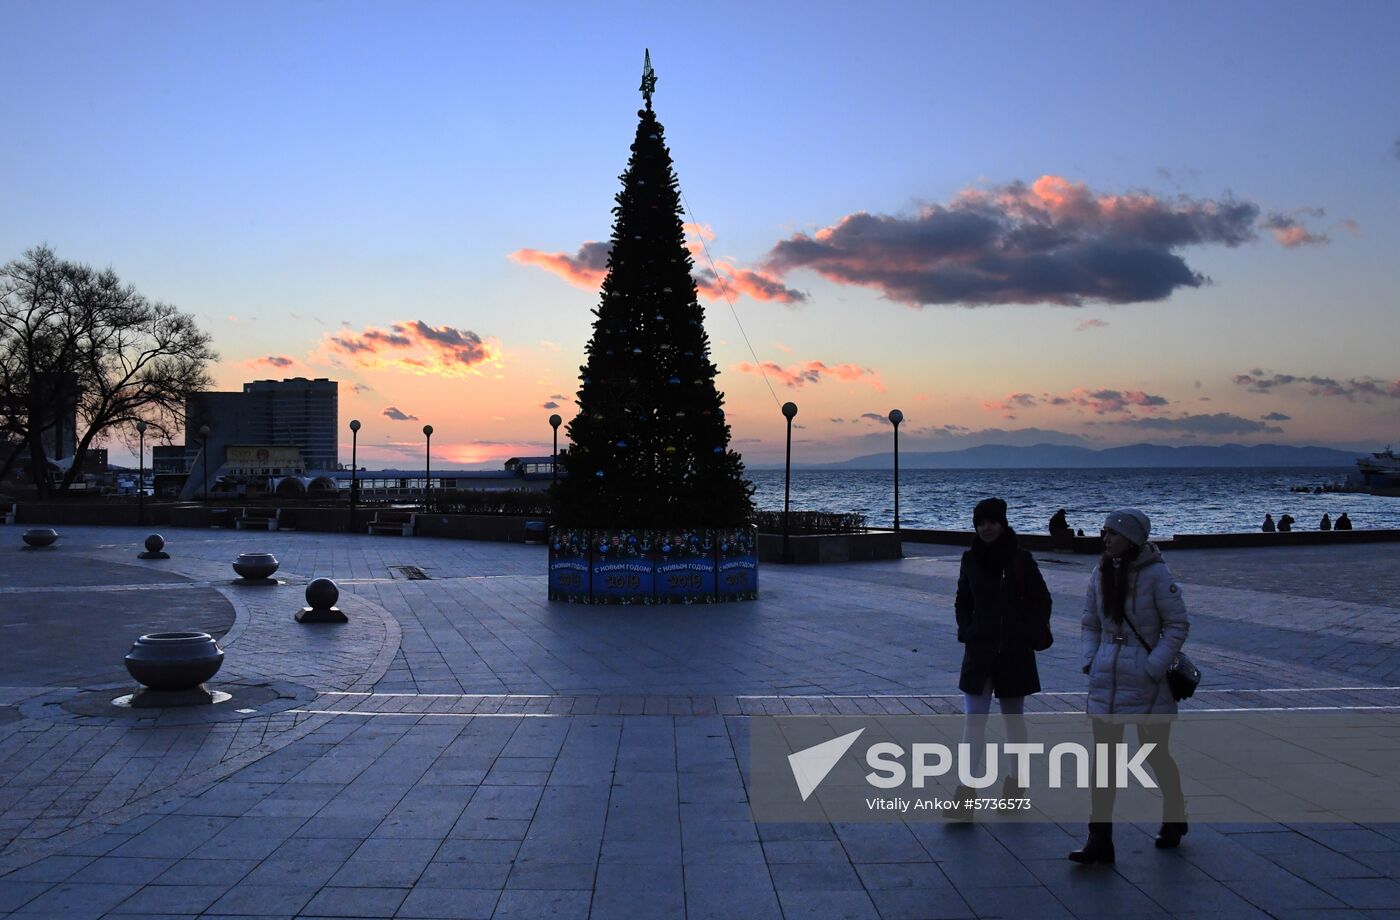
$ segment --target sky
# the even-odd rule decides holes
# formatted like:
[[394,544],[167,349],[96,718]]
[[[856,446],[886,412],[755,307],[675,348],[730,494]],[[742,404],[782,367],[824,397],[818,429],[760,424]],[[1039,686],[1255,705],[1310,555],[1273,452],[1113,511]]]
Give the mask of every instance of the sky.
[[571,415],[619,184],[635,125],[643,50],[649,48],[659,81],[654,100],[679,176],[735,447],[755,466],[783,460],[782,401],[797,403],[793,459],[814,464],[889,449],[889,410],[902,409],[901,450],[947,450],[979,444],[1286,443],[1372,449],[1400,439],[1400,365],[1392,319],[1400,286],[1400,57],[1400,5],[1392,3],[710,3],[702,7],[627,3],[52,3],[0,0],[8,47],[1,59],[0,262],[45,242],[64,258],[112,269],[146,295],[193,313],[215,341],[217,389],[256,379],[322,375],[340,381],[341,461],[349,461],[349,419],[361,419],[360,464],[391,466],[422,456],[422,424],[432,424],[434,464],[497,467],[505,457],[550,451],[549,414]]

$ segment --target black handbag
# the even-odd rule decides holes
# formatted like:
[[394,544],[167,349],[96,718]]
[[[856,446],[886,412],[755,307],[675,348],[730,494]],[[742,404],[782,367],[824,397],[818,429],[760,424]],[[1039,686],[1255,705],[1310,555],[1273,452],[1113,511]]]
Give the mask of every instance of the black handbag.
[[[1166,674],[1167,683],[1174,699],[1179,701],[1193,696],[1201,680],[1201,671],[1184,652],[1179,652],[1170,664]],[[1145,648],[1151,653],[1153,647],[1148,644],[1125,613],[1124,620]]]

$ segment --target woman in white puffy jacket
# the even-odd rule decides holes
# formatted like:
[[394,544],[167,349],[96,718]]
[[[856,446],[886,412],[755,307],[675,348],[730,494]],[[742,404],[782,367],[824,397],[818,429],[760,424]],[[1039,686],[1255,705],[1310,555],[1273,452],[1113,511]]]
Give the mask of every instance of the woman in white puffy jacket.
[[[1091,717],[1096,745],[1121,743],[1127,716],[1154,716],[1135,723],[1139,744],[1156,743],[1146,761],[1163,793],[1164,809],[1163,822],[1155,841],[1158,848],[1176,848],[1188,829],[1179,771],[1169,749],[1170,717],[1178,710],[1165,675],[1188,635],[1189,621],[1182,593],[1156,546],[1149,542],[1150,520],[1137,509],[1122,509],[1107,515],[1103,529],[1105,551],[1090,578],[1082,617],[1083,671],[1090,676],[1086,710]],[[1069,856],[1080,863],[1113,863],[1112,818],[1115,789],[1094,789],[1088,842]]]

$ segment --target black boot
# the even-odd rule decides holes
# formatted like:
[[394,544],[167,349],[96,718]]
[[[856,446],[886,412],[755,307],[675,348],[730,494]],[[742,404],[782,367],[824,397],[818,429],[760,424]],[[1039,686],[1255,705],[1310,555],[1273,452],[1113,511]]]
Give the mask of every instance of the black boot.
[[1093,864],[1097,863],[1112,864],[1115,860],[1115,855],[1112,837],[1112,824],[1107,822],[1090,822],[1088,839],[1083,847],[1070,853],[1068,859],[1083,864]]
[[1155,846],[1159,849],[1169,849],[1178,847],[1181,840],[1188,832],[1189,828],[1186,821],[1179,822],[1163,822],[1155,838]]

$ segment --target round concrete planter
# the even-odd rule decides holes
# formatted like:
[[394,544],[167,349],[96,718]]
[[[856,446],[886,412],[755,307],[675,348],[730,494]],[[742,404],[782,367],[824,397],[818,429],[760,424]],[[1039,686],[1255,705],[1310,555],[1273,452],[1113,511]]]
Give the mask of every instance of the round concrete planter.
[[253,580],[267,580],[278,570],[280,563],[272,553],[243,553],[231,564],[235,572],[242,578]]
[[150,634],[138,638],[125,658],[126,667],[131,676],[144,686],[156,691],[178,691],[195,689],[215,675],[223,664],[224,652],[208,633],[188,631]]
[[39,548],[51,546],[57,540],[59,535],[56,530],[49,528],[36,528],[25,531],[22,536],[23,541],[30,547]]

